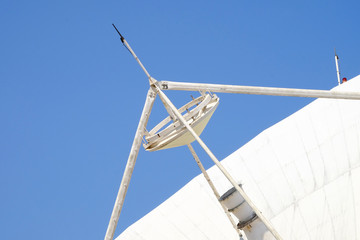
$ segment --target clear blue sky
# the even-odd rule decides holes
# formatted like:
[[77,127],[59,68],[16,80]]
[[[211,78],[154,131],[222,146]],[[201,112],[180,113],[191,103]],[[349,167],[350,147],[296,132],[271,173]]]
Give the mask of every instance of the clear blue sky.
[[[148,88],[146,77],[120,41],[111,24],[115,23],[155,79],[164,80],[319,89],[329,89],[337,85],[334,60],[334,46],[338,52],[343,76],[350,78],[360,74],[360,1],[352,1],[184,1],[25,1],[3,0],[0,9],[0,200],[0,225],[1,239],[103,239]],[[306,99],[218,94],[222,101],[201,137],[219,159],[224,158],[265,129],[312,101]],[[186,147],[150,153],[141,149],[115,236],[165,200],[200,172]],[[159,100],[155,104],[149,123],[150,128],[167,115]],[[190,93],[169,92],[169,96],[178,107],[190,100]],[[197,144],[193,144],[207,168],[213,165]]]

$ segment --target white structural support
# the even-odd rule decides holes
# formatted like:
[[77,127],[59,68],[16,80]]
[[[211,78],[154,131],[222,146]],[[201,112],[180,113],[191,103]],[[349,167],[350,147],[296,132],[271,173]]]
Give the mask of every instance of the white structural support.
[[337,74],[338,84],[339,86],[341,84],[340,75],[339,66],[338,62],[339,58],[337,54],[336,53],[336,49],[335,52],[335,61]]
[[105,240],[112,240],[114,236],[115,231],[119,218],[120,214],[125,198],[128,187],[131,179],[132,173],[134,169],[138,153],[141,146],[142,140],[145,130],[153,105],[156,95],[156,94],[151,87],[147,94],[146,100],[137,129],[135,135],[128,159],[127,163],[119,190],[117,196],[112,213],[106,233]]
[[196,91],[206,91],[226,93],[250,94],[257,95],[287,96],[300,97],[319,98],[342,99],[349,99],[360,100],[360,92],[353,92],[331,91],[323,90],[301,89],[286,88],[264,87],[250,86],[228,85],[216,84],[194,83],[179,82],[163,81],[159,81],[155,84],[157,84],[160,89],[165,90],[173,90]]
[[147,76],[149,80],[150,84],[156,82],[150,75],[146,69],[143,65],[140,60],[130,46],[125,39],[118,30],[114,24],[112,24],[115,29],[119,35],[121,40],[121,41],[124,45],[129,51],[138,63]]
[[208,183],[213,192],[220,204],[232,225],[238,234],[241,236],[241,232],[240,231],[237,227],[237,225],[233,218],[231,216],[227,208],[220,200],[220,195],[210,178],[200,160],[195,151],[191,145],[192,144],[189,144],[187,145],[196,162],[200,169],[204,177]]
[[272,225],[270,221],[266,219],[262,213],[255,205],[243,190],[239,186],[235,180],[222,165],[220,162],[206,145],[187,122],[178,110],[156,84],[154,86],[157,90],[158,95],[162,97],[164,101],[168,104],[176,116],[179,120],[188,130],[213,161],[218,168],[230,182],[254,211],[274,237],[274,238],[278,240],[283,240],[279,234],[276,230]]
[[[200,138],[199,135],[203,129],[198,132],[195,125],[186,120],[186,116],[190,116],[190,113],[183,116],[167,97],[162,90],[172,90],[199,91],[203,93],[206,91],[226,93],[251,94],[258,95],[286,96],[316,98],[343,99],[349,99],[360,100],[360,92],[330,91],[322,90],[300,89],[265,87],[231,85],[196,83],[173,82],[167,81],[157,82],[147,71],[130,46],[113,24],[120,37],[121,41],[133,56],[147,76],[151,87],[148,92],[146,100],[134,139],[122,180],[104,240],[112,240],[114,236],[115,231],[128,187],[130,182],[141,143],[153,104],[157,94],[160,98],[169,114],[171,119],[180,122],[174,122],[173,126],[177,126],[181,124],[185,127],[186,133],[194,138],[187,138],[183,145],[187,144],[203,174],[217,198],[220,198],[219,194],[213,184],[191,145],[188,143],[195,139],[205,151],[236,191],[235,193],[240,194],[242,198],[241,202],[247,203],[248,207],[253,211],[254,217],[257,217],[256,221],[261,221],[263,229],[267,229],[273,236],[276,240],[281,240],[282,238],[269,220],[265,217],[257,206],[252,201],[244,191]],[[232,224],[238,232],[237,226],[223,203],[220,203]],[[209,103],[213,105],[204,105],[212,107],[208,109],[209,113],[213,114],[219,101],[216,97],[216,102]],[[338,61],[338,57],[335,52],[335,59],[337,71],[338,82],[340,85],[340,74]],[[181,146],[172,139],[172,145],[168,147]],[[174,132],[174,136],[178,137],[185,132]],[[203,106],[199,104],[199,112],[203,111]],[[156,126],[154,132],[159,131],[161,127]],[[204,128],[210,116],[206,120],[203,126]],[[163,129],[167,133],[168,129]],[[280,226],[278,230],[282,230]],[[152,150],[159,150],[154,148]]]

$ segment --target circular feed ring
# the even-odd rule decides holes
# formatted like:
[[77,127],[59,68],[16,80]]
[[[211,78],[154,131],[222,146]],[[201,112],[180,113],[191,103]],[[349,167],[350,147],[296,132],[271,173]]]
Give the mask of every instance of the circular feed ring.
[[[172,119],[169,116],[162,121],[146,134],[145,139],[147,143],[144,144],[144,148],[148,151],[153,151],[176,147],[186,145],[194,141],[195,139],[181,122],[177,119],[171,123]],[[194,99],[179,109],[178,110],[193,129],[199,135],[201,134],[211,117],[219,103],[219,98],[215,95],[205,94],[195,99]]]

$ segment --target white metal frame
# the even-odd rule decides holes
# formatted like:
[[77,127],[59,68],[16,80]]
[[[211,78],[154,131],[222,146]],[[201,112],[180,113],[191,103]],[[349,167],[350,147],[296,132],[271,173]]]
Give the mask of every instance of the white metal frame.
[[[354,92],[332,91],[320,90],[298,89],[263,87],[212,84],[175,82],[163,81],[159,82],[152,78],[122,35],[118,32],[123,43],[134,57],[149,79],[150,86],[145,103],[134,139],[122,180],[104,240],[112,240],[124,201],[141,144],[141,141],[145,133],[145,129],[150,115],[153,104],[158,94],[170,116],[170,118],[179,120],[183,125],[196,140],[234,187],[249,205],[273,235],[275,239],[279,240],[283,239],[269,221],[247,195],[206,145],[195,132],[184,117],[168,98],[162,90],[206,91],[226,93],[252,94],[259,95],[288,96],[318,98],[353,99],[360,100],[360,92]],[[219,196],[210,179],[190,144],[188,146],[190,150],[211,187],[217,197]],[[226,213],[228,216],[231,222],[231,216]]]
[[156,82],[156,84],[160,89],[165,90],[171,90],[194,91],[207,91],[223,93],[233,93],[242,94],[259,95],[282,96],[302,97],[315,98],[344,99],[360,100],[360,93],[358,92],[333,91],[325,90],[299,89],[289,88],[262,87],[252,86],[228,85],[216,84],[196,83],[178,82],[164,81]]
[[139,122],[135,135],[128,159],[120,186],[108,226],[105,237],[105,240],[112,240],[114,236],[115,231],[119,218],[120,214],[125,198],[127,191],[135,165],[138,153],[141,146],[142,140],[142,136],[143,138],[145,130],[156,96],[156,95],[152,88],[150,88],[147,95],[145,103]]
[[[143,147],[148,151],[155,151],[159,150],[178,146],[182,146],[186,143],[195,140],[194,138],[186,138],[187,129],[182,126],[181,122],[177,121],[175,116],[172,118],[168,116],[151,130],[147,133],[145,137],[146,142]],[[216,109],[219,103],[219,98],[214,94],[204,94],[188,103],[179,109],[177,110],[181,113],[185,112],[183,116],[196,131],[200,135],[202,131],[205,127],[208,120],[209,120]]]
[[242,235],[234,220],[231,216],[230,213],[226,207],[220,200],[220,195],[212,181],[206,171],[198,156],[195,151],[191,145],[192,144],[189,144],[187,145],[192,155],[200,169],[204,177],[208,183],[213,192],[215,196],[218,200],[225,213],[233,227],[237,232],[241,237]]
[[334,49],[335,53],[335,61],[337,74],[338,84],[339,85],[341,84],[341,80],[339,79],[341,79],[340,75],[339,64],[338,62],[339,58],[337,54],[336,53],[336,49]]

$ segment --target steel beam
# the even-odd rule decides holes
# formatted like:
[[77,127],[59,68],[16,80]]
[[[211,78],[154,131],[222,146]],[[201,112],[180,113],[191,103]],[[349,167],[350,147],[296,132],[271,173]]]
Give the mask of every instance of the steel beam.
[[253,210],[272,234],[276,240],[283,240],[279,234],[269,221],[256,206],[242,189],[241,189],[236,181],[222,165],[220,162],[206,145],[200,138],[189,124],[165,94],[161,90],[156,84],[154,87],[157,91],[156,91],[158,95],[162,97],[162,98],[170,107],[176,116],[179,120],[184,125],[197,141],[213,161],[215,164],[233,186],[240,194]]
[[240,236],[242,236],[240,229],[237,228],[237,225],[233,218],[231,216],[227,208],[220,200],[220,195],[212,181],[207,173],[207,172],[204,167],[195,151],[191,145],[192,144],[189,144],[187,145],[192,155],[200,169],[204,177],[208,183],[213,192],[215,196],[222,208],[224,212],[228,218],[231,223],[233,227]]
[[164,81],[159,81],[155,84],[162,90],[172,90],[195,91],[207,91],[225,93],[235,93],[242,94],[261,95],[284,96],[300,97],[317,98],[344,99],[360,100],[360,92],[347,92],[335,90],[330,91],[328,90],[298,89],[288,88],[262,87],[252,86],[227,85],[217,84],[195,83],[178,82]]
[[139,150],[141,146],[142,138],[144,134],[145,130],[153,105],[156,95],[156,94],[151,87],[147,94],[146,100],[136,132],[130,152],[127,163],[120,186],[114,206],[104,240],[112,240],[114,236],[115,231],[119,218],[120,214],[125,198],[127,191],[131,178],[135,165]]

